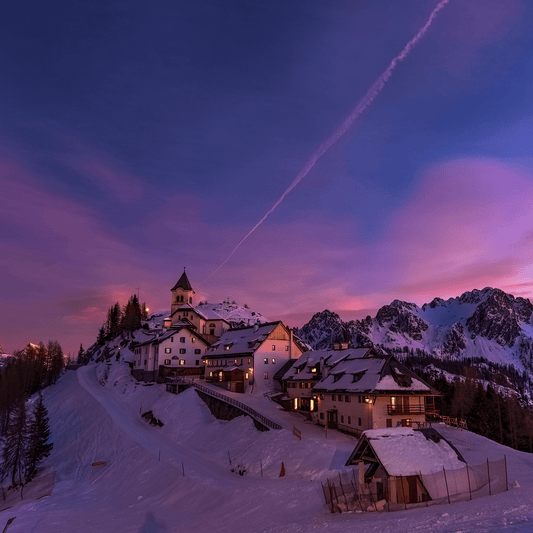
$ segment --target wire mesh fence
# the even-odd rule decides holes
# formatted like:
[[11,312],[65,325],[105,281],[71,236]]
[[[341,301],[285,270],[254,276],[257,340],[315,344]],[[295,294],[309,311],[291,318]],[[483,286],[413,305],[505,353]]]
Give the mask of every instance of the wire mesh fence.
[[497,461],[487,461],[480,465],[468,465],[458,470],[444,470],[431,474],[389,477],[385,479],[371,480],[367,483],[360,483],[355,468],[351,474],[341,474],[336,478],[328,479],[322,486],[326,504],[332,513],[353,512],[386,512],[470,500],[499,493],[508,490],[506,457]]

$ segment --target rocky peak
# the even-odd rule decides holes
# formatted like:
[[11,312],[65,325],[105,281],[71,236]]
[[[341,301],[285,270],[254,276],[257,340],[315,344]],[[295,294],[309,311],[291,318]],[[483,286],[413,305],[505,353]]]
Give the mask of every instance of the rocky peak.
[[390,305],[386,305],[379,309],[376,316],[376,320],[379,326],[383,327],[387,324],[389,330],[395,333],[405,334],[415,340],[421,340],[423,336],[423,332],[429,327],[424,320],[417,316],[414,312],[418,307],[414,304],[398,300],[394,300]]
[[349,342],[353,339],[354,333],[353,328],[354,322],[347,323],[343,322],[339,315],[326,309],[324,311],[314,314],[310,321],[297,331],[297,335],[305,342],[309,344],[315,349],[328,349],[333,343],[344,342]]
[[423,304],[422,309],[425,311],[428,307],[432,309],[433,309],[438,306],[441,306],[446,307],[446,303],[442,298],[436,297],[428,304],[428,303]]
[[516,339],[522,332],[520,325],[523,322],[529,322],[533,313],[533,306],[529,300],[522,298],[517,298],[498,289],[487,288],[483,290],[485,298],[476,308],[471,317],[466,320],[466,324],[474,339],[478,334],[490,340],[494,340],[502,346],[512,347]]

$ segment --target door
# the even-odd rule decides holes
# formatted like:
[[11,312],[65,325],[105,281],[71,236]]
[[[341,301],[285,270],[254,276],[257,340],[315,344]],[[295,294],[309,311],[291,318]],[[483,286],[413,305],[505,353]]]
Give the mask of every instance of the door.
[[327,411],[327,427],[330,429],[336,429],[337,427],[337,410],[329,410],[331,411]]

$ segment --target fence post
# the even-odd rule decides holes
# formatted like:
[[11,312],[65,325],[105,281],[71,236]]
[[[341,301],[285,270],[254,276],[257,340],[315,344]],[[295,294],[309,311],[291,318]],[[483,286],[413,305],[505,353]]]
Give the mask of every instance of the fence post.
[[469,486],[470,500],[472,500],[471,484],[470,480],[468,464],[467,462],[466,466],[467,470],[468,486]]
[[490,472],[489,461],[487,457],[487,463],[488,479],[489,491],[489,495],[491,495],[491,487],[490,476]]
[[446,474],[445,469],[443,466],[443,470],[445,481],[447,492],[448,498],[448,502],[450,505],[450,498],[448,486]]
[[508,477],[507,468],[506,455],[504,455],[505,472],[506,486],[506,491],[508,491]]
[[346,510],[348,511],[350,510],[348,504],[347,498],[342,485],[342,480],[340,472],[339,471],[339,475],[340,487],[344,497],[346,506]]
[[332,484],[333,490],[335,494],[335,498],[337,503],[337,507],[339,511],[340,514],[342,514],[342,511],[338,505],[339,501],[338,495],[337,494],[336,489],[334,484]]
[[331,512],[333,515],[335,511],[334,510],[333,495],[333,491],[328,477],[327,483],[328,481],[328,487],[330,495]]

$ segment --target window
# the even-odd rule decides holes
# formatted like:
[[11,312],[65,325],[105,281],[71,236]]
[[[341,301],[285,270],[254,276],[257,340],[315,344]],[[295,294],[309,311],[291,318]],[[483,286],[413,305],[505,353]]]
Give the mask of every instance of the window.
[[180,354],[184,354],[186,353],[186,349],[184,348],[180,349],[179,352]]
[[178,356],[174,356],[173,355],[172,360],[177,360],[180,358]]
[[303,388],[303,384],[301,381],[299,384],[299,388]]
[[285,351],[289,351],[289,345],[286,345],[285,347]]
[[185,343],[185,337],[180,337],[180,343]]
[[248,358],[248,364],[251,364],[252,363],[252,359],[250,358]]
[[360,394],[358,397],[358,403],[362,403],[362,397]]
[[358,418],[358,425],[361,426],[362,425],[362,421],[361,418]]
[[224,345],[224,349],[227,350],[231,349],[230,348],[230,345]]
[[201,349],[195,349],[194,352],[196,354],[201,354]]
[[349,416],[347,417],[348,421],[348,424],[351,424],[351,416]]
[[322,411],[320,414],[320,419],[324,420],[322,419],[324,419],[324,414]]
[[171,340],[172,343],[174,338],[174,337],[172,335]]
[[171,364],[171,360],[169,359],[165,359],[164,362],[165,365],[169,365]]
[[345,398],[345,402],[350,403],[351,401],[351,397],[350,395],[346,395]]
[[272,345],[272,351],[275,351],[276,350],[276,346],[274,345]]
[[171,348],[165,348],[165,352],[166,354],[170,354],[171,352]]
[[268,372],[264,372],[264,378],[265,380],[269,378]]
[[199,360],[196,360],[195,364],[197,365],[195,366],[199,366],[200,362]]
[[340,418],[341,418],[341,423],[344,423],[344,417],[342,414]]
[[272,364],[276,364],[276,359],[274,358],[272,358]]
[[338,397],[338,401],[341,402],[343,401],[343,395],[339,394]]
[[196,338],[194,337],[192,337],[191,340],[192,343],[195,343],[196,342]]
[[334,394],[332,394],[332,401],[336,401],[336,395]]
[[392,419],[386,419],[386,426],[387,428],[392,427],[393,427],[392,423]]
[[147,359],[144,360],[144,365],[148,364],[147,363]]
[[180,361],[180,365],[184,365],[186,364],[186,360],[185,359],[181,359]]
[[264,364],[268,364],[269,359],[268,358],[264,358]]

